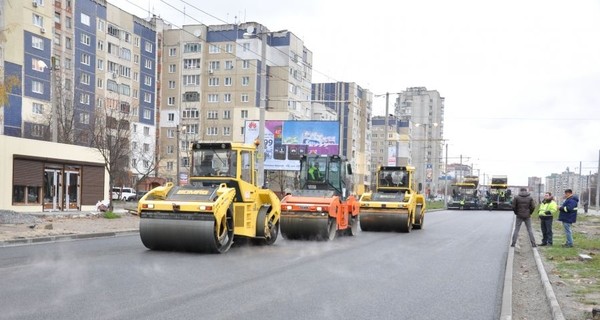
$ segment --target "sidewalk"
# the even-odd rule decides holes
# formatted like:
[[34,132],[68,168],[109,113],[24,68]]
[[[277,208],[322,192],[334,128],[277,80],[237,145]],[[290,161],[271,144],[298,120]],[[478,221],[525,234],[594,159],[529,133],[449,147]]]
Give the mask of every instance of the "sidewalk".
[[92,211],[68,211],[16,213],[0,209],[0,247],[53,241],[115,236],[125,233],[134,233],[139,231],[139,218],[129,212],[136,206],[135,202],[124,203],[115,201],[113,211],[119,218],[108,219],[104,217],[104,212]]

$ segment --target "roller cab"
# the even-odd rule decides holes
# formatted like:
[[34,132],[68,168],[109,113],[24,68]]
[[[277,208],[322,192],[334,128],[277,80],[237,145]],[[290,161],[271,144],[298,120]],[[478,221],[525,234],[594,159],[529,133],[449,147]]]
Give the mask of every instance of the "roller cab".
[[426,206],[424,196],[413,189],[413,177],[414,167],[408,166],[399,166],[397,167],[379,167],[377,174],[375,191],[364,193],[359,200],[360,210],[360,226],[363,231],[386,231],[409,232],[413,229],[421,229],[423,226]]
[[281,202],[282,209],[281,220],[281,234],[287,239],[332,240],[339,234],[355,235],[357,233],[359,210],[358,202],[355,197],[349,194],[347,175],[351,174],[351,167],[344,158],[336,155],[331,156],[305,155],[300,158],[301,166],[299,177],[300,187],[284,197]]
[[279,198],[270,190],[257,188],[254,168],[255,146],[227,143],[207,143],[197,142],[192,144],[192,156],[191,177],[188,185],[176,186],[171,183],[151,190],[138,202],[138,213],[140,217],[140,239],[147,248],[154,250],[172,250],[202,252],[222,253],[227,251],[238,237],[250,238],[255,243],[270,245],[276,241],[279,231],[279,222],[281,210]]

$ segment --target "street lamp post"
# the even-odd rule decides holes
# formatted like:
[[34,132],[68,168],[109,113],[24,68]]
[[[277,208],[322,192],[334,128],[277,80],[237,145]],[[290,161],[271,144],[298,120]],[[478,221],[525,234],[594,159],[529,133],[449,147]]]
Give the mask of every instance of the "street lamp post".
[[261,26],[261,32],[254,33],[254,27],[251,26],[243,36],[245,38],[253,38],[260,37],[261,43],[261,52],[260,61],[261,65],[260,70],[260,90],[259,113],[259,131],[257,151],[257,162],[256,166],[257,170],[257,185],[261,187],[265,186],[265,174],[264,170],[265,152],[265,128],[266,106],[266,57],[267,41],[269,33],[262,30],[263,26]]
[[[423,140],[423,163],[422,167],[423,169],[421,177],[421,185],[425,193],[427,191],[426,184],[427,166],[430,160],[428,155],[429,141],[427,133],[427,127],[433,128],[438,126],[438,123],[434,122],[432,123],[415,123],[415,127],[423,127],[423,132],[424,136],[422,140]],[[433,171],[433,168],[430,169]]]
[[[176,148],[176,156],[177,160],[176,165],[176,178],[177,186],[181,186],[181,178],[180,165],[181,161],[180,152],[180,142],[181,144],[180,137],[180,131],[183,130],[187,130],[187,128],[184,124],[183,126],[177,125],[176,132],[176,141],[177,139]],[[187,133],[186,135],[186,140],[187,138]]]

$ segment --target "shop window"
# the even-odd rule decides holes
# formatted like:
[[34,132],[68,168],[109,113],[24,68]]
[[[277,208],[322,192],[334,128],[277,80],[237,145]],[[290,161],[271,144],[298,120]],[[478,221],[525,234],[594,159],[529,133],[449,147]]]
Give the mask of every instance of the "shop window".
[[37,186],[22,186],[14,185],[13,188],[13,204],[40,204],[40,197],[41,187]]

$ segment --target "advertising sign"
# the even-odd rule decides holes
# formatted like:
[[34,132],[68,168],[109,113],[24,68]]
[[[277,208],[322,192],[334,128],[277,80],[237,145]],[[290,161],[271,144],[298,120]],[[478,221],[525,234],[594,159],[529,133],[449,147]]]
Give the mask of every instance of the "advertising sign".
[[[264,166],[265,170],[300,170],[300,165],[299,160],[302,155],[310,153],[322,155],[335,155],[339,153],[339,123],[335,121],[297,121],[265,120],[264,141]],[[252,143],[259,137],[259,121],[255,120],[248,120],[245,124],[245,128],[244,143]]]
[[432,182],[433,172],[433,168],[431,163],[427,163],[426,166],[426,182]]

